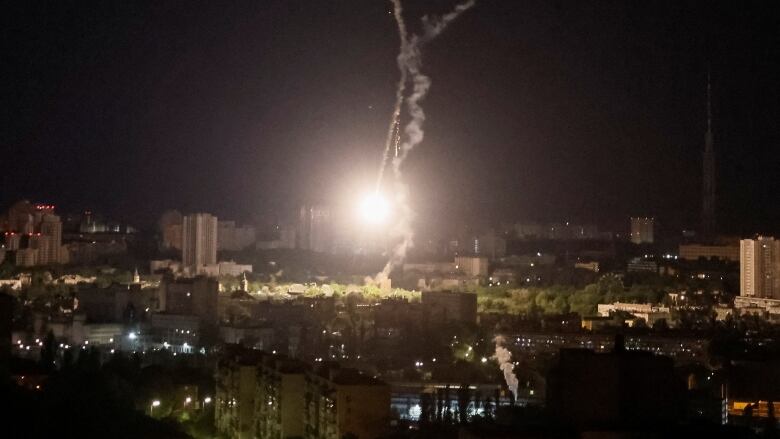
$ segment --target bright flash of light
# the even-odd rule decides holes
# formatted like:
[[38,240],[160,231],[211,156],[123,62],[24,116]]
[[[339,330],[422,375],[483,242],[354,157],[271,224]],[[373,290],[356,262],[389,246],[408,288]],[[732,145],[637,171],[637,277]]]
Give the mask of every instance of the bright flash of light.
[[386,222],[390,214],[390,204],[380,193],[375,192],[365,195],[362,199],[358,207],[358,213],[363,221],[370,224],[382,224]]

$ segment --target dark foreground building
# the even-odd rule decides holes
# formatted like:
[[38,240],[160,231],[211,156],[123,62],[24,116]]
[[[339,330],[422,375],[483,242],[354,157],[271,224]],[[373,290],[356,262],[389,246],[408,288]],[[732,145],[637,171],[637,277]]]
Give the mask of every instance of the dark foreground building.
[[561,349],[558,365],[552,370],[548,379],[548,401],[551,414],[564,423],[580,429],[625,428],[641,427],[645,428],[649,425],[670,425],[680,421],[683,411],[685,385],[674,375],[673,360],[668,357],[654,355],[648,352],[627,352],[622,347],[622,341],[618,340],[614,351],[610,353],[598,353],[584,349]]

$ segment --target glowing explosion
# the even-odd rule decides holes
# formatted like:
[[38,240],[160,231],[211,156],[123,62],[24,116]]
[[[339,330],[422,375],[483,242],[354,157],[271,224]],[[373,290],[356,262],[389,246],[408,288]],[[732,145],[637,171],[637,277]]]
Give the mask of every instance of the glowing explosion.
[[386,223],[390,215],[391,209],[390,203],[378,192],[374,192],[366,195],[361,201],[358,207],[358,212],[363,221],[369,224],[382,224]]

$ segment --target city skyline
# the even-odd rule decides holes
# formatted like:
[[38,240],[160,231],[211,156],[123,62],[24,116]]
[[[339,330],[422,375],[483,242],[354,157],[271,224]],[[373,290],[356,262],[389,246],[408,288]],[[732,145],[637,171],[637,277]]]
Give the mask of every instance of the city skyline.
[[225,2],[105,1],[94,2],[15,3],[4,9],[2,166],[0,176],[0,400],[10,420],[2,431],[9,437],[404,439],[438,438],[775,437],[780,430],[775,409],[780,390],[780,191],[780,5],[668,0],[649,2],[554,0],[278,0]]

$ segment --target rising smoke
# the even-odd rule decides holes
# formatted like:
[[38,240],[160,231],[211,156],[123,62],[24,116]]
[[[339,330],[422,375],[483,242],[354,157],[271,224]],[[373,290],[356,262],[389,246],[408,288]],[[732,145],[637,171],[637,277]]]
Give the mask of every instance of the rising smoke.
[[396,104],[391,122],[379,177],[377,184],[377,190],[381,183],[383,172],[390,153],[395,126],[399,123],[400,111],[407,80],[407,75],[411,76],[413,86],[412,93],[406,100],[408,111],[411,119],[404,128],[405,139],[401,144],[399,154],[392,160],[394,180],[395,203],[400,211],[399,219],[393,230],[393,236],[401,239],[394,248],[384,269],[376,277],[376,281],[380,282],[387,278],[392,270],[403,261],[409,248],[413,245],[413,234],[411,224],[415,215],[408,202],[409,188],[402,178],[401,166],[408,155],[424,138],[423,126],[425,119],[425,114],[420,104],[426,95],[431,85],[430,78],[421,72],[422,60],[420,50],[422,45],[438,36],[456,18],[474,5],[474,0],[469,0],[456,6],[453,11],[439,17],[423,17],[423,31],[421,35],[408,36],[403,18],[400,0],[391,0],[394,6],[394,14],[398,27],[401,40],[398,63],[401,74],[396,96]]
[[516,398],[517,396],[518,380],[514,372],[514,365],[511,361],[511,352],[501,345],[506,344],[506,339],[502,336],[499,335],[494,338],[495,348],[495,353],[493,357],[497,362],[501,371],[503,372],[506,383],[513,396]]

